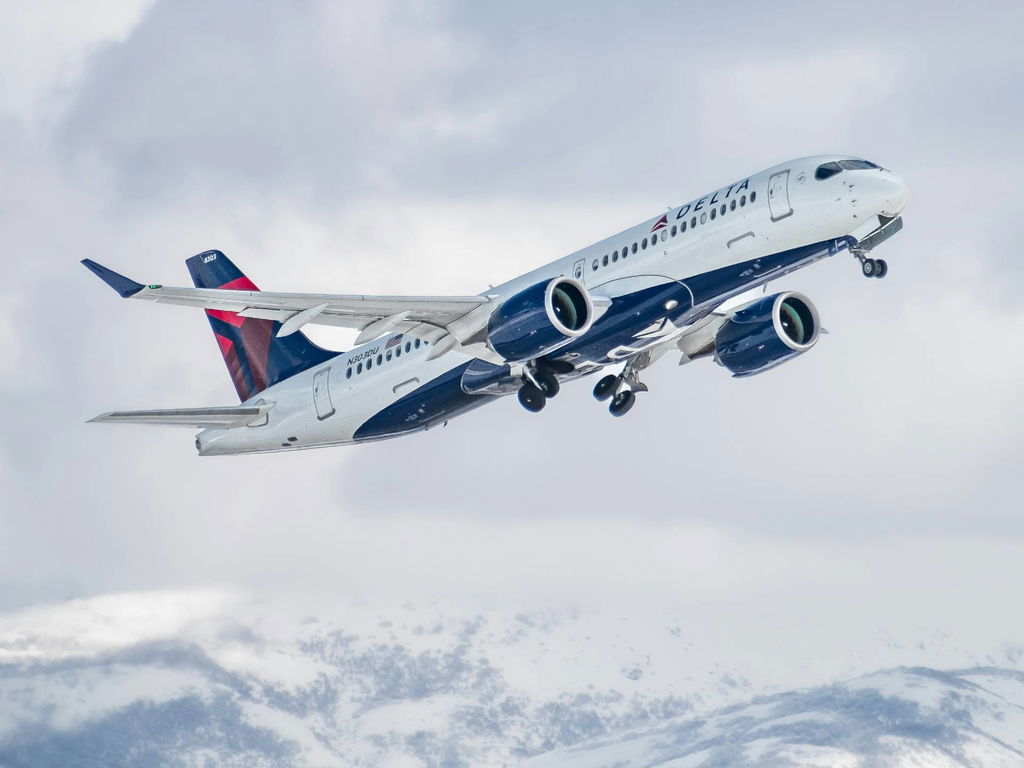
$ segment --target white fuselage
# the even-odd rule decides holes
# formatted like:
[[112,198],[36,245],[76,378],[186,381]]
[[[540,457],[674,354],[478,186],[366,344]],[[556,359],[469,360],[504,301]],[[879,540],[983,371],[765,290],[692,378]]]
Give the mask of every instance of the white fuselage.
[[[907,190],[901,179],[887,169],[849,170],[818,180],[814,171],[824,162],[852,159],[844,156],[814,156],[783,163],[709,193],[485,292],[499,301],[537,283],[560,276],[574,276],[593,294],[624,308],[661,287],[677,290],[682,307],[670,312],[674,299],[667,301],[663,319],[646,316],[636,325],[624,328],[624,317],[603,317],[565,353],[577,372],[561,378],[574,378],[661,345],[676,343],[697,325],[694,321],[730,297],[836,252],[834,243],[852,235],[857,239],[879,226],[879,217],[896,217],[907,202]],[[458,386],[444,379],[475,357],[459,347],[430,360],[431,345],[407,335],[388,334],[266,389],[249,402],[274,403],[265,423],[232,429],[206,429],[196,439],[201,455],[307,448],[385,438],[429,427],[494,398],[487,395],[470,396],[451,391],[451,412],[446,412],[443,387]],[[384,427],[361,434],[374,417]],[[425,392],[422,407],[414,402],[419,391]],[[387,416],[400,400],[403,408]]]

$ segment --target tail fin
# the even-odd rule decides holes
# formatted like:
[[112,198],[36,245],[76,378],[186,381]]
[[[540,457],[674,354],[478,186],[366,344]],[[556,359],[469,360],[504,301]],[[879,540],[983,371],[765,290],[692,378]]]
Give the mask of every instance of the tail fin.
[[[299,331],[283,337],[276,337],[282,323],[271,320],[243,317],[234,312],[206,309],[208,318],[240,400],[244,402],[268,387],[304,370],[323,362],[337,354],[316,346]],[[186,264],[196,287],[251,291],[259,290],[221,251],[210,250],[187,259]]]

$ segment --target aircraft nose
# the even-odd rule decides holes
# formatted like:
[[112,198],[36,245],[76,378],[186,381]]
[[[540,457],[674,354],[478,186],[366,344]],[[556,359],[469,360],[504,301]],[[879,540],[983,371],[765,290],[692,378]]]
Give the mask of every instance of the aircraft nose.
[[882,215],[893,217],[897,216],[906,206],[910,198],[909,190],[903,179],[894,173],[888,172],[885,177],[882,191],[883,203]]

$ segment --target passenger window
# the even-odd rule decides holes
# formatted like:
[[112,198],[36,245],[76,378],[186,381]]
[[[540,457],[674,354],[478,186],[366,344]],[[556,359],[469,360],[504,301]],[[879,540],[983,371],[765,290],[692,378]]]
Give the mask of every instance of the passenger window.
[[700,223],[702,224],[706,223],[707,219],[707,216],[706,212],[702,212],[700,216]]
[[648,242],[646,236],[641,242],[641,249],[646,249],[647,245]]
[[371,358],[366,361],[366,369],[367,371],[371,370],[373,366],[373,362],[372,358]]
[[746,195],[742,195],[740,199],[740,205],[741,207],[745,206],[746,202]]
[[382,364],[383,358],[381,354],[377,354],[376,362],[378,366]]
[[687,221],[685,220],[681,223],[680,228],[680,234],[681,234],[686,231],[687,227]]
[[662,230],[661,235],[661,239],[664,243],[668,236],[668,232],[666,230]]
[[389,350],[386,354],[385,358],[388,362],[389,361],[392,359],[392,352],[390,351]]
[[756,197],[756,191],[752,191],[750,194],[750,202],[752,203],[755,201]]
[[602,258],[602,264],[603,266],[607,266],[609,262],[609,258],[607,254],[605,254]]
[[730,204],[730,209],[731,211],[735,211],[736,207],[736,201],[737,200],[733,199]]
[[690,223],[690,227],[691,229],[696,227],[697,223],[697,217],[695,216],[694,215],[691,219]]
[[636,253],[638,249],[638,246],[636,242],[634,242],[631,247],[632,253]]
[[710,216],[711,220],[715,220],[717,216],[717,208],[712,208],[710,212]]
[[421,343],[420,341],[421,340],[417,338],[414,342],[414,347],[418,349],[419,348]]
[[722,203],[720,210],[720,215],[725,215],[727,208],[726,204]]
[[677,233],[677,229],[676,225],[671,226],[670,235],[673,237],[675,237]]
[[359,363],[358,363],[356,372],[357,374],[361,374],[363,370],[363,363],[361,362]]
[[612,263],[617,262],[618,258],[618,251],[614,251],[612,254]]
[[599,261],[598,259],[594,259],[592,263],[592,270],[596,271],[598,269],[599,265]]
[[411,348],[411,343],[407,341],[405,344],[405,349],[406,353],[410,352]]
[[398,346],[395,351],[395,355],[396,359],[400,357],[402,353],[402,347]]
[[350,379],[352,375],[352,368],[348,366],[346,373],[346,379]]

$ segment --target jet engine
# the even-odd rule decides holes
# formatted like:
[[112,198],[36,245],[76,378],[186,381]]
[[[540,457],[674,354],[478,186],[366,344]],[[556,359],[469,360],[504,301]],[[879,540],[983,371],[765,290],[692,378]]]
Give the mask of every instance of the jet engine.
[[820,331],[819,317],[816,309],[808,298],[795,292],[785,292],[764,297],[739,308],[718,332],[715,338],[715,360],[735,376],[749,376],[768,370],[810,349],[817,341]]
[[488,320],[487,337],[492,348],[508,362],[524,362],[551,353],[582,335],[591,327],[595,316],[593,303],[584,286],[576,279],[559,277],[547,282],[538,283],[512,296],[503,302]]

